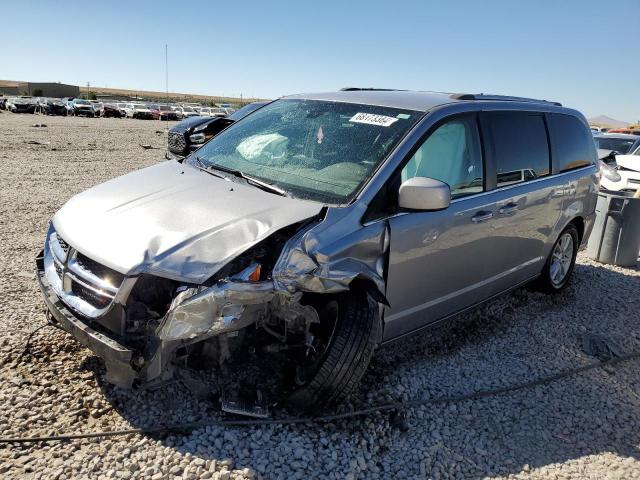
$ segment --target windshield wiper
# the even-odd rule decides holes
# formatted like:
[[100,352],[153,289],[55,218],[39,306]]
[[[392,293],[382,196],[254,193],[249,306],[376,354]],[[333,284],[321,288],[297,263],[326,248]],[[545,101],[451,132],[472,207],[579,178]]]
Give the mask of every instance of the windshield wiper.
[[290,193],[276,186],[250,176],[239,170],[223,166],[218,164],[214,164],[206,167],[208,171],[212,169],[221,171],[243,179],[257,187],[263,190],[267,191],[283,196],[288,197],[292,197]]
[[209,174],[215,176],[219,178],[225,179],[227,178],[222,175],[216,174],[215,172],[211,171],[198,155],[193,155],[195,156],[189,157],[189,158],[194,160],[195,164],[194,167]]

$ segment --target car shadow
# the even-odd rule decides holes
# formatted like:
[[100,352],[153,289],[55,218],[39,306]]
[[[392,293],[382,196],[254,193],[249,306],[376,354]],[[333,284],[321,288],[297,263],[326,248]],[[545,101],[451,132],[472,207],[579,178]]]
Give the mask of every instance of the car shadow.
[[[232,468],[251,468],[264,474],[270,467],[258,458],[269,458],[269,451],[287,451],[293,442],[327,469],[339,469],[341,476],[352,472],[357,479],[380,476],[387,465],[405,457],[408,463],[401,470],[407,477],[424,478],[439,476],[479,477],[515,474],[604,453],[640,460],[640,375],[636,361],[592,370],[553,383],[479,399],[409,408],[401,419],[388,413],[325,423],[299,425],[234,428],[207,427],[191,432],[164,432],[150,436],[166,446],[198,459],[224,461]],[[581,336],[590,333],[602,335],[619,345],[625,354],[640,350],[640,323],[633,313],[640,311],[639,282],[632,269],[607,268],[585,261],[577,265],[573,283],[560,295],[547,296],[523,288],[437,328],[426,330],[405,341],[380,348],[358,390],[338,411],[381,403],[466,394],[481,390],[500,388],[539,378],[596,361],[581,350]],[[153,390],[130,392],[103,383],[103,365],[94,357],[87,357],[80,368],[93,372],[109,404],[134,428],[232,417],[221,416],[216,391],[206,395],[191,394],[183,384],[175,382]],[[327,444],[318,442],[328,434],[346,456],[365,450],[368,454],[365,466],[352,462],[339,466],[327,452],[326,459],[312,451],[329,452]],[[295,459],[285,457],[278,461],[284,466],[295,463]],[[597,291],[599,285],[608,286],[607,291]],[[258,448],[266,454],[253,455]]]

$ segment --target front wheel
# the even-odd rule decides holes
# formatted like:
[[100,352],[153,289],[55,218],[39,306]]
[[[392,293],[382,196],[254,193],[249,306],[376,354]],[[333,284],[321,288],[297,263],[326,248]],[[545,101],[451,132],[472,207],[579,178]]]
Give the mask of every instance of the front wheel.
[[380,337],[381,327],[377,305],[364,290],[356,289],[329,297],[317,307],[321,323],[313,333],[317,343],[314,347],[313,354],[296,366],[295,383],[297,387],[285,402],[296,410],[306,412],[340,402],[354,390],[363,376],[369,364]]
[[555,293],[559,292],[566,287],[569,282],[575,266],[575,262],[579,245],[579,235],[577,229],[573,224],[569,224],[562,232],[556,241],[544,266],[542,274],[533,284],[537,289],[547,293]]

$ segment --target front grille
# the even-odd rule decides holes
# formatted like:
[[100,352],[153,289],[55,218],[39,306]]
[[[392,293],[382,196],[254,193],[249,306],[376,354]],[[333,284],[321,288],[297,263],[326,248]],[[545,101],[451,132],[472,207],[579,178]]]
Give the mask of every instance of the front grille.
[[69,246],[60,236],[56,235],[57,241],[59,245],[66,255],[67,253],[68,255],[69,247]]
[[54,262],[54,266],[57,274],[60,279],[62,279],[63,272],[61,267],[60,266],[57,262]]
[[95,292],[91,289],[84,286],[76,281],[72,281],[71,286],[71,290],[73,294],[82,299],[94,307],[101,309],[106,307],[111,303],[112,298],[101,295]]
[[84,269],[90,272],[97,277],[105,281],[115,287],[119,287],[124,279],[124,275],[109,268],[87,257],[79,252],[76,253],[76,262]]
[[186,148],[186,141],[184,135],[185,134],[173,132],[169,132],[168,139],[168,144],[169,150],[175,153],[183,153]]

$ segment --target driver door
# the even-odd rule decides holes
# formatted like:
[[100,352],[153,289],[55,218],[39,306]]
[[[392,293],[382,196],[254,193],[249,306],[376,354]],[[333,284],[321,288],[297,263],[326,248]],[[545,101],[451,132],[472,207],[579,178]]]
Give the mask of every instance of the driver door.
[[402,183],[413,176],[435,178],[450,185],[452,196],[450,207],[440,211],[404,211],[390,218],[390,248],[387,287],[387,298],[390,304],[385,313],[385,340],[407,333],[472,305],[485,298],[489,289],[486,279],[492,232],[492,217],[496,206],[487,202],[490,195],[482,195],[485,189],[485,171],[476,113],[445,120],[431,132],[405,165],[400,174]]

